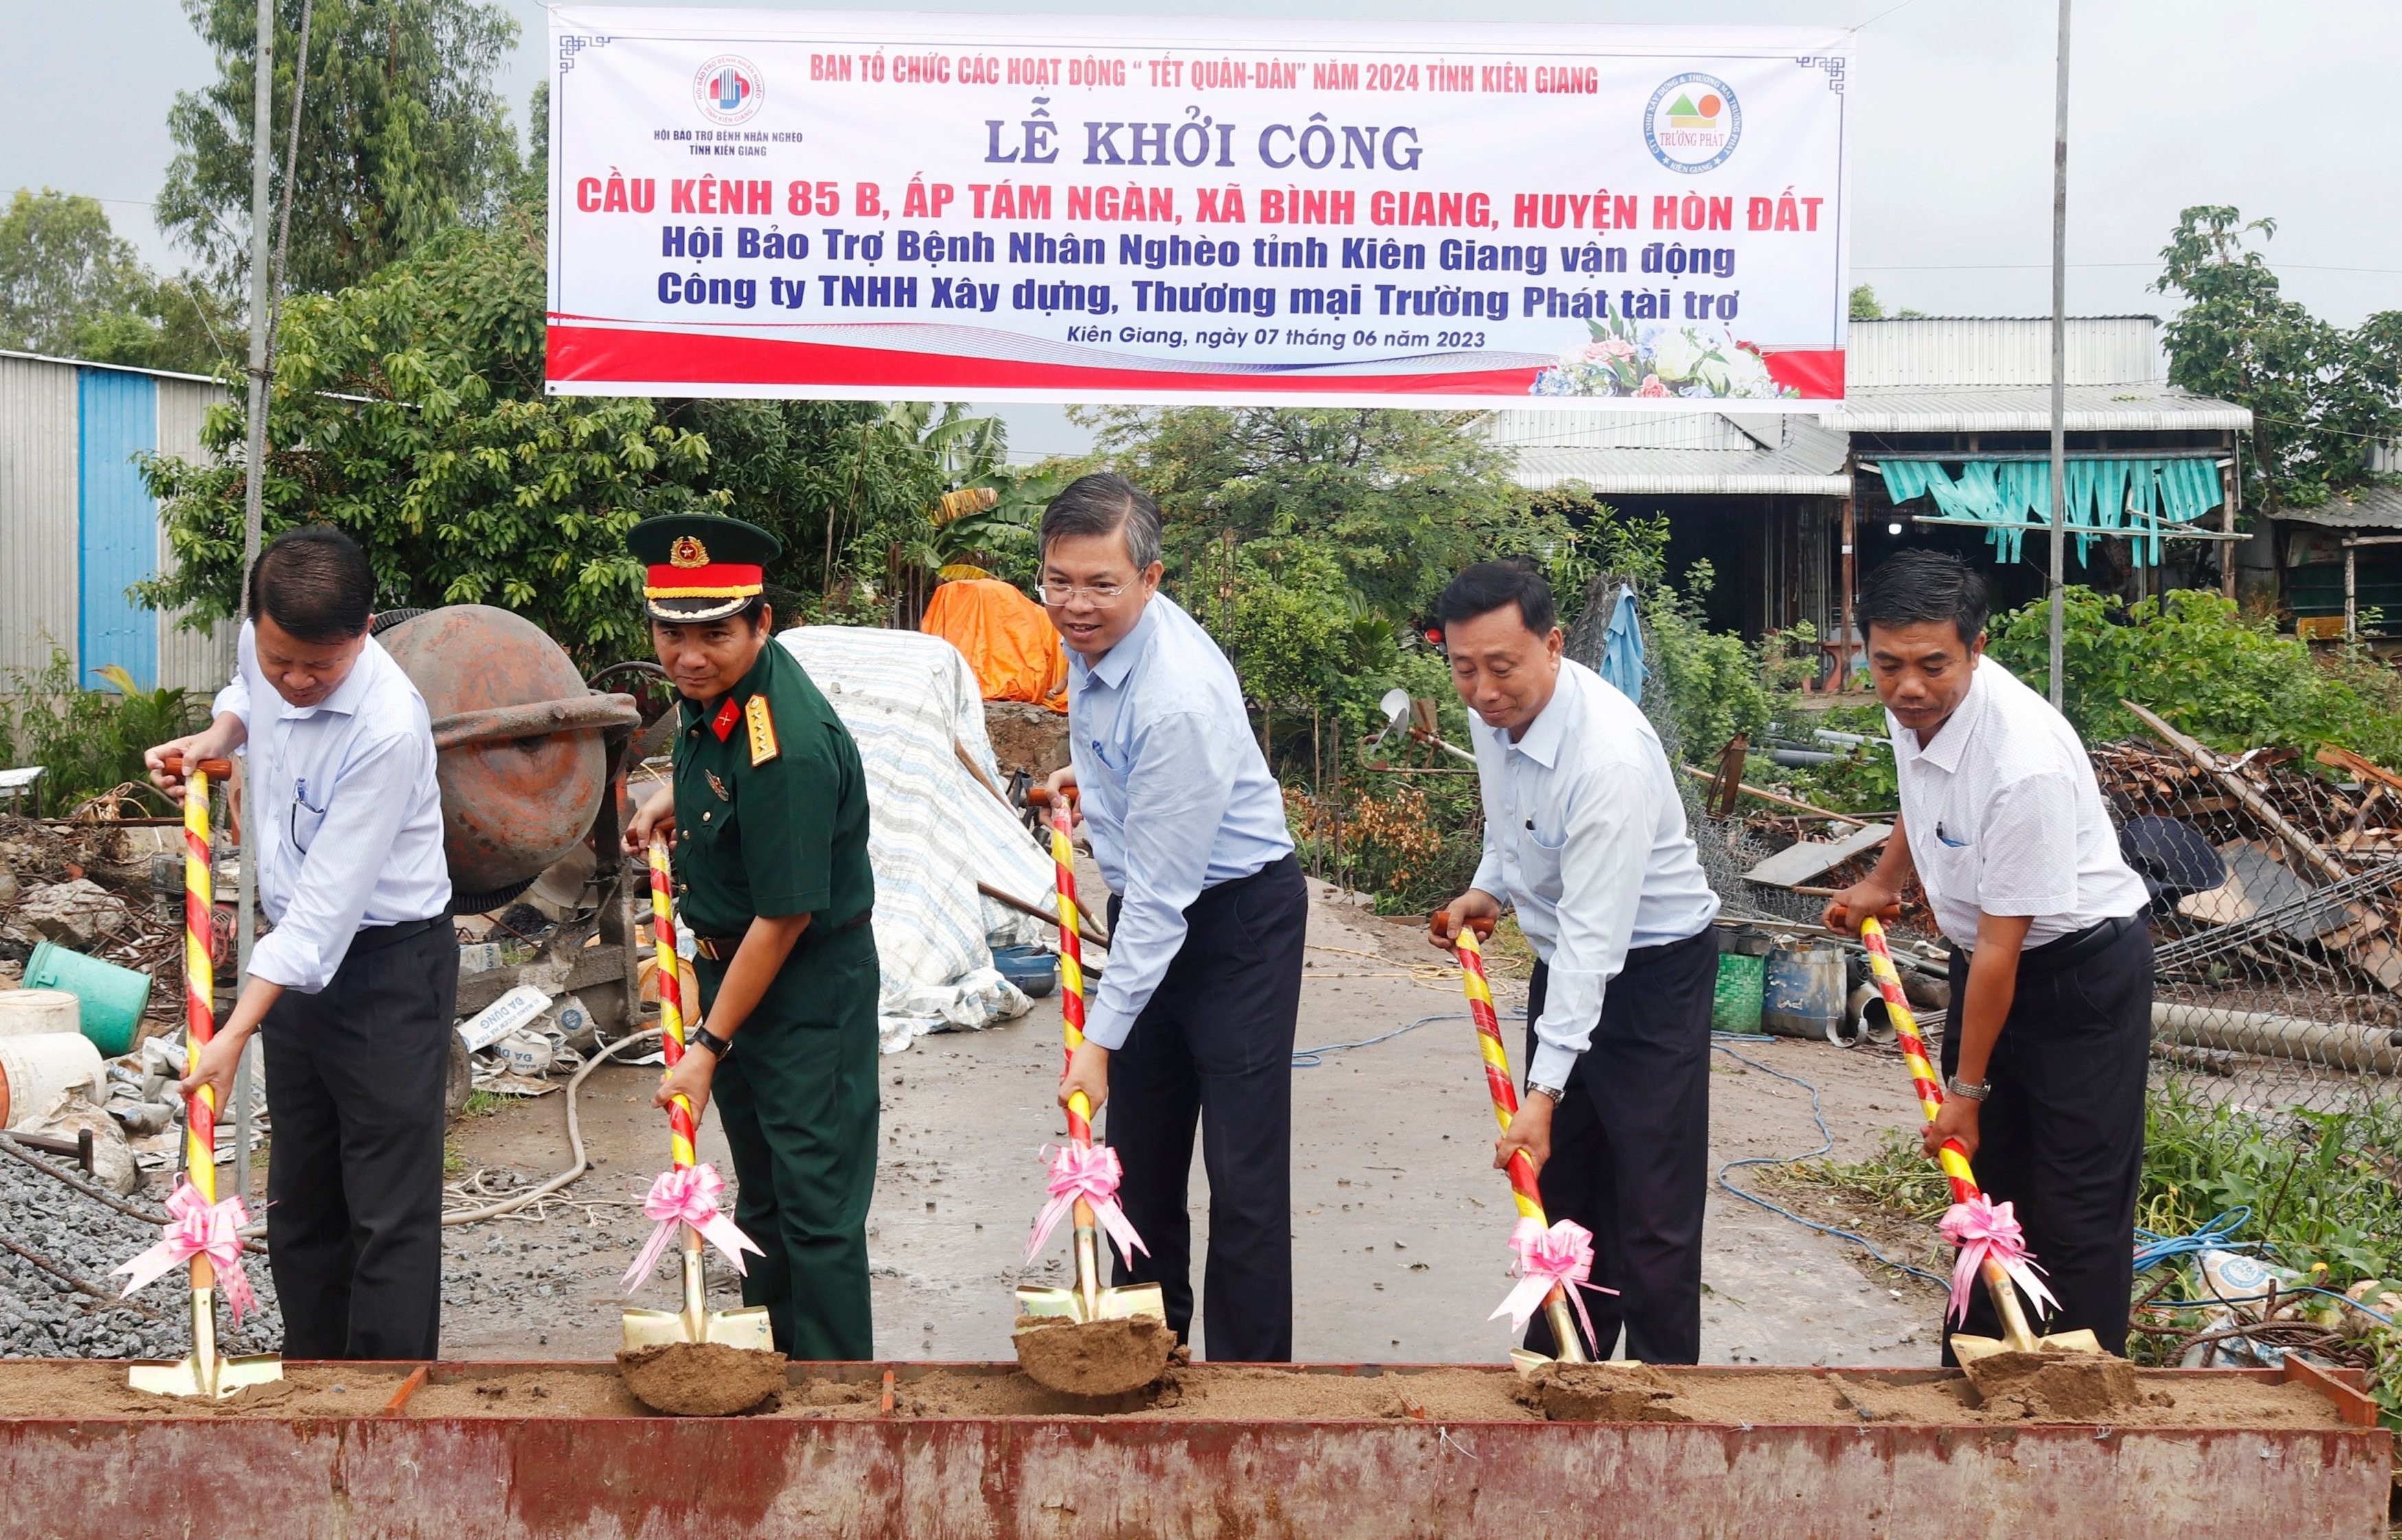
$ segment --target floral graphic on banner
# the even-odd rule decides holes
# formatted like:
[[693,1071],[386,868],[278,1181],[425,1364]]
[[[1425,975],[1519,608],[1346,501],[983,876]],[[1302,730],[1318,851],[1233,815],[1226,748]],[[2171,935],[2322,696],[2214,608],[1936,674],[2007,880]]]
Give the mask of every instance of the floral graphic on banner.
[[1757,349],[1735,340],[1724,327],[1691,323],[1635,323],[1613,309],[1607,320],[1588,321],[1593,340],[1540,371],[1529,391],[1536,396],[1726,399],[1774,399],[1799,396],[1799,391],[1774,380]]

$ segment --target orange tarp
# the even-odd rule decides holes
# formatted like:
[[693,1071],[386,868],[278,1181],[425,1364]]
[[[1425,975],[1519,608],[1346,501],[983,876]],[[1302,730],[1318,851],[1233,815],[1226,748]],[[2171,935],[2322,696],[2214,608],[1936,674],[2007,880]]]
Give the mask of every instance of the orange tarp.
[[1066,674],[1063,644],[1044,612],[1013,585],[995,578],[942,582],[933,592],[919,626],[922,632],[945,637],[965,655],[978,678],[984,698],[1036,702],[1064,713],[1066,707]]

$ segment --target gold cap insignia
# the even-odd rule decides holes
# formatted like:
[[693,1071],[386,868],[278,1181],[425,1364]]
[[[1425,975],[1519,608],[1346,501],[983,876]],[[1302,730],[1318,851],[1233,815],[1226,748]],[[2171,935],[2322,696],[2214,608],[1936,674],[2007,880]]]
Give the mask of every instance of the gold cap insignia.
[[696,537],[688,534],[677,538],[670,547],[670,561],[672,566],[682,569],[697,569],[710,564],[710,557],[704,543]]

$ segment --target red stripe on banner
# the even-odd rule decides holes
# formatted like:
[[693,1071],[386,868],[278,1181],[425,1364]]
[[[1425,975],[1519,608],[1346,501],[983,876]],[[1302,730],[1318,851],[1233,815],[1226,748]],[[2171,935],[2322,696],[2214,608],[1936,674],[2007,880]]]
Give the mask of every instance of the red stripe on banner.
[[1793,388],[1805,399],[1843,399],[1845,389],[1845,355],[1843,350],[1791,350],[1761,353],[1768,373],[1778,384]]
[[1234,393],[1398,393],[1526,396],[1539,371],[1534,368],[1379,375],[1209,374],[1048,364],[740,337],[712,337],[554,324],[548,330],[547,377],[553,383],[714,383],[725,385],[792,385],[943,389],[1000,388],[1136,389]]

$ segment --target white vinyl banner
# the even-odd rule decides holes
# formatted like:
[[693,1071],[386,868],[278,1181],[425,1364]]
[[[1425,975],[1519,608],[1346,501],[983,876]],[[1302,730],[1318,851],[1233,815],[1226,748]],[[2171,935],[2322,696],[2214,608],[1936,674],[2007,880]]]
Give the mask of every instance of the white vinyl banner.
[[1166,20],[559,7],[551,9],[549,384],[554,392],[1065,402],[1677,406],[1696,399],[1814,409],[1843,395],[1847,282],[1849,33],[1788,29]]

